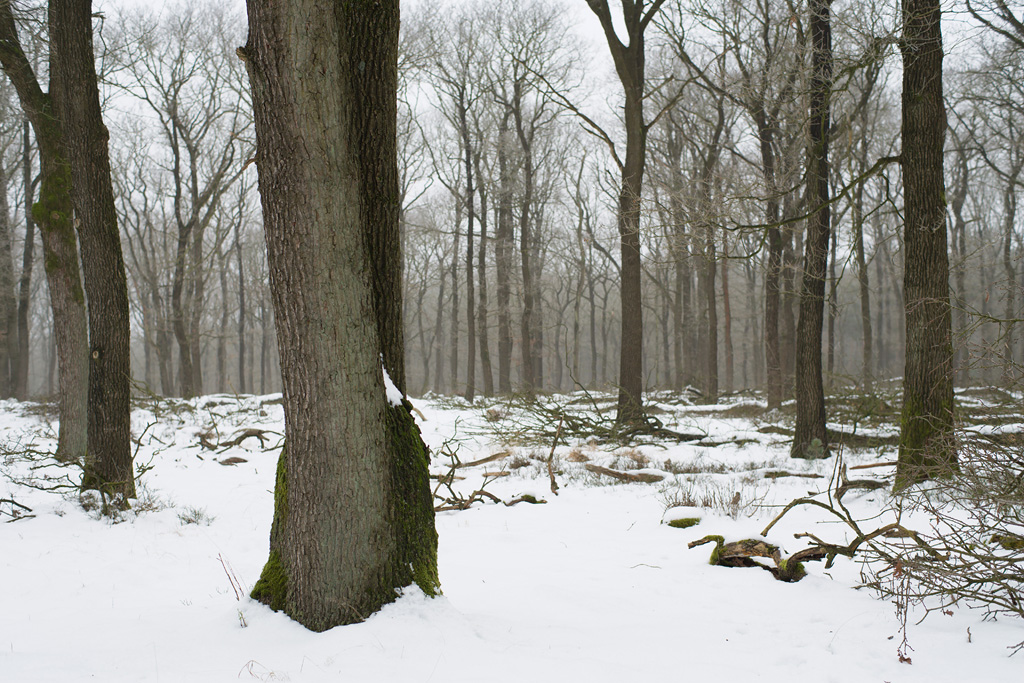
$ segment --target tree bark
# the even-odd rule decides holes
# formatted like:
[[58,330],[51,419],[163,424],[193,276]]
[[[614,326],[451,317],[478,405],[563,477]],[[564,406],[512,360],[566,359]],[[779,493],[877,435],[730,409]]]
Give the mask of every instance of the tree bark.
[[247,387],[245,375],[245,361],[247,353],[246,338],[246,286],[244,274],[244,265],[242,256],[241,230],[243,221],[239,220],[235,227],[234,249],[238,268],[238,304],[239,308],[238,321],[238,391],[242,394],[246,393]]
[[492,396],[494,392],[493,374],[489,340],[488,323],[488,298],[486,274],[486,258],[488,238],[487,219],[488,210],[487,203],[487,195],[480,166],[480,154],[477,154],[474,163],[477,179],[477,189],[480,201],[479,221],[480,227],[480,239],[477,260],[477,278],[479,289],[476,321],[477,333],[480,349],[481,371],[484,396]]
[[822,375],[822,340],[826,274],[831,227],[829,200],[829,172],[828,143],[830,123],[830,95],[832,79],[832,54],[830,16],[832,0],[812,0],[809,4],[812,53],[807,187],[808,205],[814,209],[807,222],[807,232],[796,344],[796,421],[791,456],[802,458],[823,458],[829,455],[825,402]]
[[902,123],[902,165],[905,201],[904,249],[905,257],[904,288],[906,319],[906,362],[904,374],[904,399],[895,488],[900,489],[928,478],[946,473],[956,465],[956,452],[951,443],[953,415],[952,351],[943,154],[946,125],[942,80],[941,10],[939,0],[905,0],[903,7],[903,38],[900,44],[903,60]]
[[244,50],[252,88],[259,155],[258,166],[283,383],[287,446],[279,460],[270,556],[252,596],[317,631],[362,620],[397,597],[397,590],[414,582],[429,596],[437,592],[436,542],[425,449],[407,405],[388,405],[380,361],[403,391],[400,366],[388,366],[388,358],[403,357],[402,329],[385,327],[395,305],[374,292],[374,279],[388,292],[400,282],[400,260],[377,252],[399,246],[380,235],[398,235],[396,119],[398,0],[335,3],[324,0],[248,0],[249,38]]
[[0,63],[17,92],[21,105],[35,132],[40,156],[40,184],[39,201],[32,207],[33,219],[40,227],[53,321],[53,334],[55,338],[60,417],[56,458],[66,462],[84,462],[87,450],[89,371],[88,331],[84,295],[78,261],[77,240],[72,222],[71,175],[63,147],[63,138],[50,95],[42,91],[31,66],[21,47],[9,0],[0,0]]
[[[851,208],[854,248],[857,273],[862,335],[861,389],[864,394],[873,394],[873,374],[874,370],[873,351],[873,339],[871,317],[869,275],[864,245],[864,192],[863,183],[857,183],[854,188]],[[867,171],[867,142],[865,138],[861,143],[856,167],[859,175]]]
[[135,477],[130,437],[130,333],[127,282],[113,193],[108,150],[108,133],[102,119],[93,45],[91,2],[78,0],[50,0],[49,13],[51,84],[54,108],[61,121],[72,180],[71,193],[78,227],[89,318],[88,453],[82,486],[125,498],[135,498]]
[[29,122],[25,120],[23,127],[23,151],[22,161],[25,216],[25,239],[22,257],[22,266],[18,289],[18,306],[17,310],[18,328],[18,345],[17,366],[14,393],[16,399],[23,401],[28,398],[28,375],[30,359],[29,340],[29,317],[31,293],[31,282],[34,260],[35,222],[32,217],[33,175]]
[[9,205],[7,196],[8,182],[6,171],[0,162],[0,398],[9,398],[13,395],[15,367],[17,355],[17,307]]
[[498,312],[498,392],[504,394],[511,392],[511,360],[513,347],[511,315],[510,311],[512,258],[513,222],[512,209],[513,181],[511,164],[508,158],[510,109],[503,113],[499,126],[497,155],[498,159],[499,179],[498,195],[496,204],[497,222],[495,241],[495,254],[496,300]]
[[473,148],[467,116],[467,107],[465,103],[460,103],[459,114],[459,123],[464,151],[464,169],[466,177],[465,199],[466,203],[467,223],[466,259],[465,263],[466,281],[467,354],[467,368],[464,398],[471,404],[475,396],[476,366],[476,299],[474,275],[474,235],[476,190],[474,183]]

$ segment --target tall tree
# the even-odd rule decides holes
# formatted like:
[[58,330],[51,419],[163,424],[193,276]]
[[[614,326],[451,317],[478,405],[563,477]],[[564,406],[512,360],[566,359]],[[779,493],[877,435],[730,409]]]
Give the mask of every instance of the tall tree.
[[831,0],[810,0],[811,76],[807,187],[808,203],[813,212],[808,220],[796,347],[796,384],[797,416],[791,453],[794,457],[809,458],[828,457],[825,401],[822,376],[822,340],[825,282],[831,226],[829,199],[829,170],[828,143],[830,123],[830,95],[832,80]]
[[398,589],[415,582],[429,595],[437,592],[436,539],[425,449],[407,404],[387,396],[380,361],[402,391],[402,330],[389,324],[401,304],[389,299],[400,282],[396,124],[398,1],[248,0],[249,38],[239,53],[246,62],[252,89],[259,154],[257,163],[282,373],[287,444],[279,461],[269,559],[252,595],[316,631],[362,620],[396,597]]
[[607,0],[587,0],[589,7],[599,19],[625,94],[624,117],[626,136],[626,152],[624,161],[620,163],[621,177],[617,223],[621,249],[621,323],[619,389],[616,420],[621,423],[639,422],[643,419],[642,397],[643,385],[643,328],[641,291],[640,206],[646,157],[646,139],[650,124],[644,118],[645,59],[644,33],[665,0],[654,0],[647,6],[646,0],[622,0],[622,17],[625,29],[625,42],[618,36]]
[[906,317],[906,355],[900,441],[895,487],[899,489],[947,471],[956,465],[956,452],[950,441],[953,418],[953,362],[943,157],[946,123],[942,81],[941,3],[937,0],[904,0],[902,12],[903,37],[900,43],[903,60],[901,162],[905,197],[904,251],[905,255],[904,302]]
[[33,194],[33,169],[30,138],[30,123],[26,120],[22,127],[22,163],[25,216],[25,238],[22,256],[22,266],[18,286],[17,318],[18,322],[17,356],[18,360],[14,382],[14,398],[25,401],[28,397],[29,357],[29,312],[31,296],[31,282],[34,263],[35,225],[31,209]]
[[87,413],[89,357],[85,301],[78,261],[77,239],[72,220],[71,173],[65,154],[61,129],[50,94],[43,91],[20,42],[11,0],[0,0],[0,63],[17,92],[21,105],[35,132],[40,158],[40,181],[39,198],[32,208],[32,218],[40,226],[56,343],[59,395],[59,425],[57,455],[59,459],[72,462],[85,460],[87,445]]
[[91,0],[50,0],[49,11],[51,90],[55,111],[61,121],[71,178],[71,193],[80,240],[83,271],[88,302],[89,329],[88,446],[83,486],[126,498],[136,497],[130,438],[130,334],[127,285],[113,194],[108,151],[108,133],[102,119],[93,44]]

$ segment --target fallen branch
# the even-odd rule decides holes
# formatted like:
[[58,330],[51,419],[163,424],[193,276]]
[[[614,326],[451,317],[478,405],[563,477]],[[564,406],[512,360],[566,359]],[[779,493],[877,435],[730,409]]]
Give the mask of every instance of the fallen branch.
[[7,503],[11,505],[22,509],[28,512],[32,512],[31,508],[30,508],[12,499],[8,498],[3,498],[5,499],[0,499],[0,503]]
[[464,468],[477,466],[488,463],[508,457],[511,453],[504,451],[477,460],[465,463],[458,462],[455,467],[460,468]]
[[233,439],[219,443],[218,448],[223,449],[238,446],[245,440],[249,438],[255,438],[259,440],[261,449],[266,447],[266,439],[265,435],[271,430],[266,430],[254,428],[247,428],[241,432]]
[[617,479],[621,481],[637,483],[654,483],[662,481],[664,476],[650,473],[636,473],[613,470],[589,463],[583,465],[588,471]]
[[[759,567],[772,573],[777,580],[792,582],[798,581],[805,576],[805,570],[797,557],[799,553],[789,558],[783,558],[778,546],[756,539],[746,539],[725,544],[724,537],[717,535],[710,535],[688,544],[689,549],[712,542],[716,544],[709,561],[713,565],[731,567]],[[776,566],[770,566],[752,559],[756,557],[770,559]]]
[[849,467],[850,470],[856,470],[873,468],[884,467],[895,467],[898,463],[894,461],[889,462],[884,462],[864,464]]
[[764,474],[764,479],[775,479],[787,477],[808,478],[823,478],[823,475],[812,473],[797,473],[782,471],[769,471]]

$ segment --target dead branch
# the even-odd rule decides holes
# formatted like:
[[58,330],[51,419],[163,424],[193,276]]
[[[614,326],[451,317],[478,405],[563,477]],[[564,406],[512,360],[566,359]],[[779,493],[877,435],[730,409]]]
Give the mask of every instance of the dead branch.
[[823,475],[812,473],[797,473],[782,471],[769,471],[764,474],[764,479],[775,479],[787,477],[808,478],[823,478]]
[[863,464],[849,467],[850,470],[856,470],[873,468],[884,467],[894,467],[898,464],[894,461],[889,462],[884,462]]
[[266,448],[266,438],[264,435],[270,432],[270,430],[259,429],[255,428],[246,428],[232,439],[219,443],[218,448],[223,449],[238,446],[245,440],[249,438],[256,438],[260,443],[261,448]]
[[665,477],[656,474],[640,472],[638,473],[613,470],[589,463],[583,465],[588,471],[617,479],[621,481],[639,483],[654,483],[662,481]]
[[200,444],[204,449],[214,451],[218,448],[218,444],[212,441],[210,437],[214,436],[209,432],[202,432],[197,435]]
[[477,466],[488,463],[508,457],[511,454],[507,451],[504,451],[473,461],[465,463],[458,462],[456,467],[461,468],[465,468]]

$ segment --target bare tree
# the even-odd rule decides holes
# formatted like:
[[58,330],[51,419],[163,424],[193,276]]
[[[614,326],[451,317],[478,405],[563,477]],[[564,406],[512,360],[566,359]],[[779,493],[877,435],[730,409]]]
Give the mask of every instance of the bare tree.
[[642,393],[643,389],[643,322],[642,315],[640,234],[640,206],[646,157],[646,139],[651,122],[644,119],[643,105],[645,94],[645,62],[644,39],[646,30],[665,0],[653,0],[649,5],[642,0],[622,0],[622,17],[625,29],[625,42],[618,36],[607,0],[587,0],[589,6],[600,21],[625,95],[624,118],[626,134],[625,160],[616,159],[622,174],[618,213],[621,260],[621,327],[618,406],[616,420],[623,424],[643,421]]

